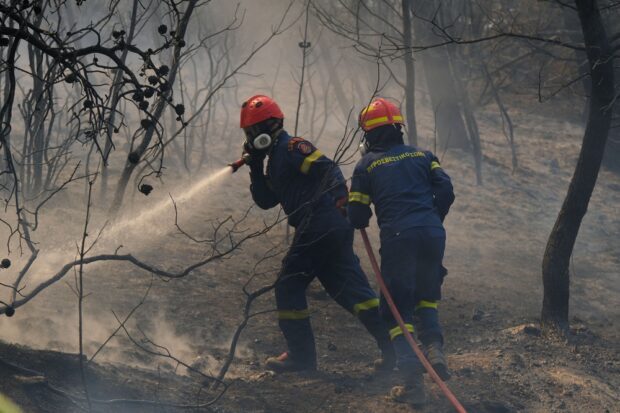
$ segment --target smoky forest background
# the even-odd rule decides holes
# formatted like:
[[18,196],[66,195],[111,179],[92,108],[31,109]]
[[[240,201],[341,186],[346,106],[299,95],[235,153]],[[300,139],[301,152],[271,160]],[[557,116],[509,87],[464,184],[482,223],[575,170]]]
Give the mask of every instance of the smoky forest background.
[[[359,157],[357,114],[377,95],[398,103],[405,118],[407,143],[434,152],[453,181],[457,198],[445,223],[448,238],[444,265],[448,268],[440,311],[453,378],[448,385],[469,412],[614,412],[620,407],[620,208],[620,1],[606,0],[0,0],[0,393],[27,412],[207,412],[449,412],[450,404],[429,381],[431,403],[418,411],[385,398],[390,383],[370,373],[376,350],[362,327],[314,282],[308,292],[319,357],[318,373],[275,376],[260,366],[285,345],[277,327],[273,286],[291,236],[280,208],[264,211],[253,205],[247,172],[226,166],[240,157],[244,135],[238,124],[241,103],[253,94],[269,94],[284,109],[286,131],[309,140],[339,164],[348,180]],[[374,275],[358,235],[354,247],[370,280]],[[379,245],[377,226],[372,223],[368,233],[376,249]]]

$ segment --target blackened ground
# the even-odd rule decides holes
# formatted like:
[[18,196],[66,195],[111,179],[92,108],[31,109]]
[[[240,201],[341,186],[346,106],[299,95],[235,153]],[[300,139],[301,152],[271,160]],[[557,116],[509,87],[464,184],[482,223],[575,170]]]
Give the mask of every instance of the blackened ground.
[[[529,113],[515,116],[520,168],[512,174],[509,150],[497,123],[481,114],[484,151],[484,186],[476,186],[471,155],[454,150],[440,155],[445,169],[454,178],[457,200],[447,220],[448,243],[445,264],[449,271],[440,308],[448,356],[455,377],[448,384],[470,412],[620,412],[619,283],[620,183],[617,175],[603,169],[576,244],[571,269],[571,335],[566,343],[541,338],[537,325],[541,299],[541,260],[547,238],[567,188],[580,146],[581,130],[574,125]],[[317,338],[320,370],[316,373],[273,375],[260,368],[264,359],[284,349],[276,323],[271,292],[257,300],[254,310],[266,312],[251,319],[242,336],[235,360],[227,378],[231,388],[207,412],[413,412],[413,408],[390,401],[386,396],[393,382],[389,377],[372,376],[370,367],[378,352],[358,322],[313,285],[309,292],[312,320]],[[266,236],[250,242],[226,260],[213,263],[180,280],[165,282],[155,278],[149,296],[127,327],[140,340],[140,328],[152,340],[167,347],[177,358],[215,375],[224,360],[233,331],[241,321],[245,297],[241,289],[255,271],[251,289],[271,283],[282,255],[276,255],[253,268],[261,257],[284,249],[284,229],[280,225]],[[9,319],[0,320],[0,338],[37,348],[60,349],[63,353],[0,344],[0,359],[40,373],[43,377],[0,363],[0,391],[16,400],[27,412],[73,412],[83,405],[77,356],[67,354],[77,348],[75,298],[70,289],[59,283]],[[184,404],[199,403],[213,397],[198,378],[169,360],[145,354],[120,333],[86,369],[92,397],[107,400],[126,398]],[[86,269],[86,289],[91,293],[86,302],[86,346],[89,357],[117,326],[112,310],[122,318],[138,303],[153,278],[131,266],[105,264]],[[251,201],[247,191],[248,177],[244,171],[181,212],[180,223],[197,238],[209,238],[214,217],[240,216]],[[190,243],[174,231],[148,232],[163,225],[160,221],[140,229],[145,235],[137,255],[160,266],[173,269],[200,259],[208,250],[204,244]],[[120,412],[177,410],[171,407],[136,404],[96,404],[96,411]],[[446,412],[453,411],[434,385],[428,381],[431,403],[422,412]],[[252,210],[246,228],[256,229],[276,213]],[[369,277],[373,276],[359,238],[355,246]],[[150,198],[137,198],[145,205],[165,190],[156,187]],[[378,247],[376,227],[371,227],[371,236]],[[432,141],[421,140],[423,146],[432,147]]]

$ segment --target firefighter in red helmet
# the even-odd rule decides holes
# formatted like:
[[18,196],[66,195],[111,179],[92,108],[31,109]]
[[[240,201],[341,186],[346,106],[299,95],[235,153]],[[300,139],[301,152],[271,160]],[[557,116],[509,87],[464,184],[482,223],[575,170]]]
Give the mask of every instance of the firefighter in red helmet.
[[[364,154],[354,169],[349,196],[349,218],[355,228],[367,227],[372,213],[369,205],[373,203],[380,231],[381,247],[381,271],[390,293],[410,332],[414,332],[414,315],[417,319],[417,335],[424,347],[429,361],[444,380],[450,377],[443,351],[443,335],[439,323],[437,310],[441,286],[445,270],[442,265],[446,235],[442,223],[454,199],[453,188],[449,177],[433,154],[404,144],[402,129],[404,121],[399,108],[387,99],[376,98],[360,113],[359,124],[364,133],[363,150]],[[421,364],[407,342],[401,329],[382,298],[380,311],[389,324],[390,331],[397,357],[397,366],[406,389],[406,398],[414,404],[421,404],[426,400],[422,375],[423,369]]]
[[[289,135],[283,128],[284,115],[275,101],[265,95],[255,95],[242,104],[240,125],[246,136],[244,151],[250,171],[251,184],[250,188],[253,199],[260,208],[267,209],[281,205],[295,231],[292,244],[285,258],[274,287],[279,325],[289,349],[279,356],[267,359],[266,367],[277,372],[290,371],[315,370],[317,362],[315,344],[305,292],[311,281],[317,277],[331,297],[360,320],[377,342],[382,354],[378,368],[394,368],[395,357],[386,326],[378,312],[379,300],[370,286],[353,251],[353,229],[346,218],[347,188],[339,167],[307,140]],[[265,173],[264,159],[268,159]]]

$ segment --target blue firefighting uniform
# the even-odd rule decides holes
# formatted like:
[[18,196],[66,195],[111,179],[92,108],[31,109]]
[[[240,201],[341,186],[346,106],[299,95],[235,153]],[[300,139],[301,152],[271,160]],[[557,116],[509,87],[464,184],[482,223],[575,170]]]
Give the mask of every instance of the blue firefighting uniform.
[[[369,204],[374,204],[380,230],[381,248],[381,270],[388,288],[406,324],[408,330],[412,332],[414,314],[419,318],[418,337],[425,345],[435,341],[444,342],[438,319],[437,304],[441,296],[440,289],[444,273],[442,265],[446,237],[442,222],[454,200],[453,188],[449,177],[442,169],[438,160],[432,153],[399,143],[395,143],[366,154],[356,165],[349,195],[349,218],[355,228],[366,228],[372,214]],[[380,312],[389,323],[390,333],[396,352],[399,369],[421,369],[421,364],[407,343],[399,326],[382,298]]]
[[270,150],[266,176],[262,164],[251,165],[251,193],[256,204],[263,209],[268,209],[280,204],[288,217],[289,224],[296,228],[292,246],[283,261],[283,266],[275,286],[275,292],[279,323],[289,349],[289,357],[303,363],[315,365],[316,361],[315,345],[305,293],[306,289],[312,280],[317,277],[331,297],[347,310],[356,315],[377,341],[380,348],[391,347],[386,325],[379,314],[379,299],[370,286],[353,251],[353,228],[336,206],[336,200],[347,196],[347,188],[339,167],[307,141],[301,138],[292,138],[282,130]]

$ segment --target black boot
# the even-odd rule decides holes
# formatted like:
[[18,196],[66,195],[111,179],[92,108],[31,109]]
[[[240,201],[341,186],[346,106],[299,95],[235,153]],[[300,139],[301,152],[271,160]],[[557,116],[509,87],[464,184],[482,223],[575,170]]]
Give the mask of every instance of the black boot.
[[377,308],[372,308],[359,313],[359,319],[367,330],[374,338],[381,352],[381,358],[374,361],[374,370],[378,372],[383,371],[392,371],[396,365],[396,355],[391,341],[389,336],[388,327],[380,315]]
[[393,343],[397,356],[397,378],[402,384],[393,388],[390,394],[394,400],[409,403],[413,405],[423,405],[426,401],[426,394],[424,385],[423,374],[424,368],[420,361],[406,339],[404,335],[400,334],[394,337]]
[[280,356],[268,358],[265,363],[265,367],[267,370],[271,370],[277,373],[307,371],[316,371],[316,361],[312,359],[308,359],[304,360],[289,356],[289,352],[283,352]]
[[395,401],[403,403],[408,403],[414,406],[420,406],[426,404],[427,399],[423,376],[421,370],[416,372],[400,376],[404,378],[404,385],[394,386],[390,392],[390,397]]
[[381,351],[381,357],[373,362],[373,367],[375,372],[388,372],[394,370],[396,363],[396,356],[391,341],[388,340],[387,342],[379,343],[378,344]]
[[276,372],[290,372],[308,370],[316,370],[317,361],[314,337],[309,318],[304,319],[279,319],[279,325],[284,335],[289,350],[276,357],[271,357],[266,360],[265,367]]
[[433,342],[426,346],[425,350],[426,356],[429,362],[442,380],[446,381],[450,379],[451,376],[443,350],[443,345],[439,342]]

